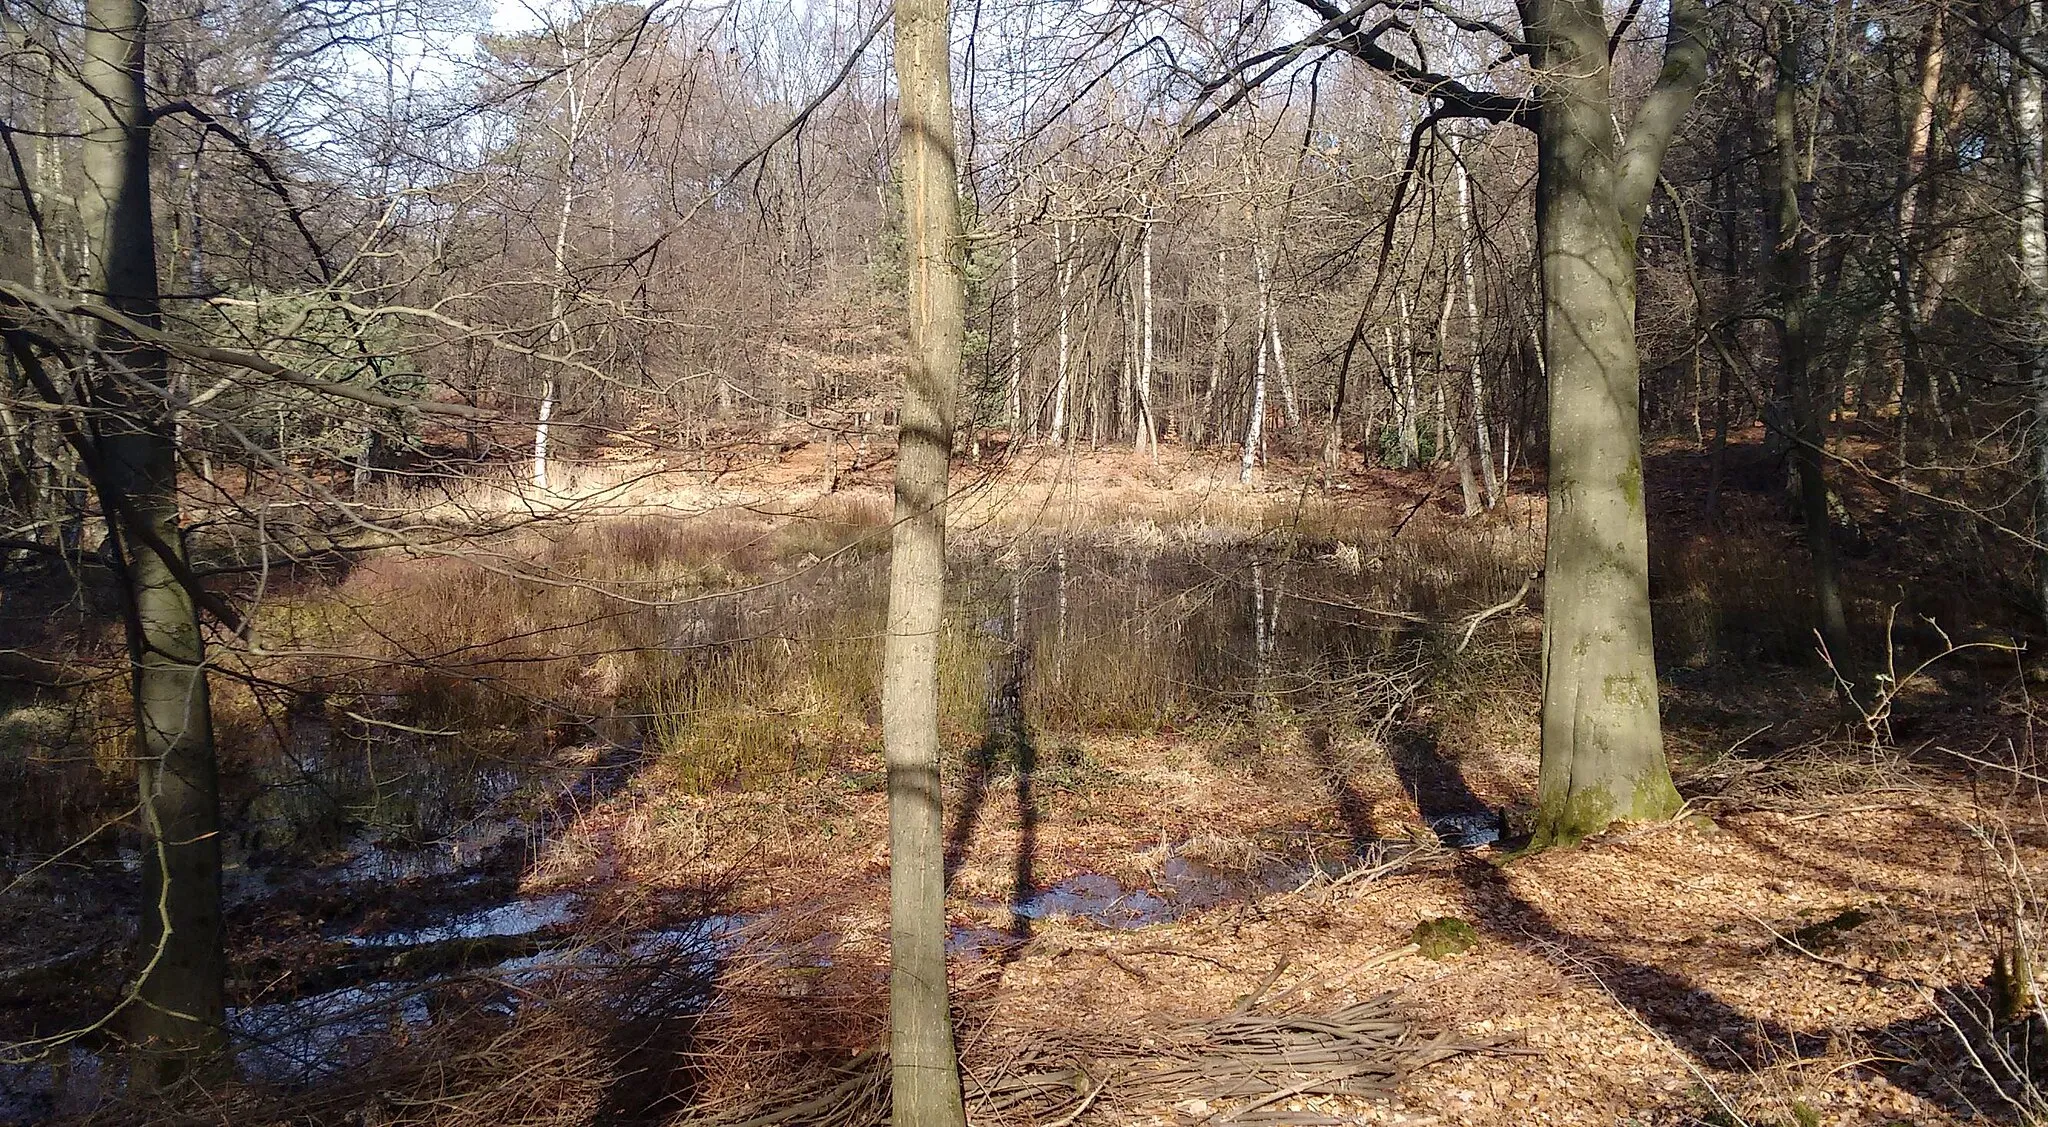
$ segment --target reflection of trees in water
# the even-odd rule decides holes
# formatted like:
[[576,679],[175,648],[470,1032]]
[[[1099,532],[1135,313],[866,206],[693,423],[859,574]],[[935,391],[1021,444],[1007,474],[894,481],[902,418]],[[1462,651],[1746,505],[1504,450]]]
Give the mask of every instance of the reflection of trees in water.
[[[1284,700],[1288,709],[1373,706],[1372,724],[1381,723],[1382,693],[1406,685],[1424,642],[1417,615],[1384,615],[1356,605],[1356,575],[1326,560],[1285,558],[1260,545],[1181,551],[1063,543],[1003,564],[993,577],[974,578],[974,565],[966,566],[968,595],[986,609],[968,617],[1001,625],[1008,649],[1026,657],[1030,666],[1018,689],[1019,702],[1031,723],[1067,731],[1146,729],[1198,716],[1214,716]],[[992,668],[986,674],[992,709],[1013,671]]]

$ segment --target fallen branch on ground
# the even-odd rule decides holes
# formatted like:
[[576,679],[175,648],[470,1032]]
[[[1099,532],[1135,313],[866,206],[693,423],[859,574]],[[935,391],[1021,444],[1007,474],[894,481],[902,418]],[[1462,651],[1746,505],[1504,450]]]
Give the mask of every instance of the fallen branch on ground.
[[[1208,1123],[1311,1122],[1317,1117],[1285,1106],[1306,1098],[1388,1099],[1414,1071],[1458,1054],[1499,1050],[1499,1044],[1461,1041],[1447,1032],[1425,1037],[1391,993],[1321,1011],[1255,1012],[1261,989],[1229,1014],[1207,1019],[1153,1021],[1125,1034],[1091,1035],[1062,1030],[1021,1031],[1000,1047],[962,1063],[967,1105],[975,1122],[1013,1121],[1075,1123],[1091,1111],[1111,1106],[1162,1105],[1199,1101],[1216,1109]],[[771,1127],[799,1122],[827,1127],[881,1127],[889,1121],[887,1053],[873,1049],[779,1089],[772,1103],[752,1101],[696,1109],[676,1122],[693,1127]]]

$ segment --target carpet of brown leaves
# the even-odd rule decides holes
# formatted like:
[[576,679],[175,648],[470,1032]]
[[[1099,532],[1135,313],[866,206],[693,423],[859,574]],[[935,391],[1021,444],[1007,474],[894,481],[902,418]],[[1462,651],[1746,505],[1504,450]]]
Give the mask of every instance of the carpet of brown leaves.
[[[954,962],[955,986],[972,1015],[967,1041],[1035,1029],[1114,1029],[1153,1014],[1218,1014],[1267,981],[1304,1003],[1333,1004],[1399,989],[1432,1028],[1476,1039],[1510,1038],[1527,1052],[1457,1058],[1420,1074],[1397,1103],[1316,1109],[1343,1121],[1466,1124],[1585,1123],[1913,1124],[1963,1122],[2001,1108],[1975,1078],[1937,1007],[1980,991],[1990,962],[1984,849],[1967,830],[1972,799],[1962,787],[1925,776],[1874,801],[1836,794],[1801,810],[1723,810],[1673,823],[1622,829],[1577,848],[1524,856],[1427,850],[1414,866],[1378,881],[1260,890],[1150,926],[1120,930],[1061,915],[1026,923],[1023,943],[963,949]],[[1145,889],[1174,852],[1248,866],[1276,856],[1343,852],[1352,841],[1427,838],[1394,756],[1368,745],[1310,756],[1302,739],[1273,732],[1256,755],[1217,759],[1212,740],[1189,735],[1088,743],[1085,770],[1073,780],[1034,780],[1028,829],[1014,777],[949,792],[955,925],[1005,932],[1015,891],[1093,872]],[[634,799],[599,815],[636,885],[687,885],[713,874],[738,880],[742,900],[787,944],[792,929],[827,938],[842,965],[879,968],[887,959],[885,809],[881,794],[826,778],[777,795]],[[1478,797],[1504,803],[1527,792],[1534,757],[1500,754],[1465,766]],[[1445,915],[1468,921],[1480,937],[1475,949],[1432,962],[1405,946],[1417,922]],[[1115,1107],[1105,1102],[1090,1122],[1192,1122],[1218,1109],[1195,1106]]]

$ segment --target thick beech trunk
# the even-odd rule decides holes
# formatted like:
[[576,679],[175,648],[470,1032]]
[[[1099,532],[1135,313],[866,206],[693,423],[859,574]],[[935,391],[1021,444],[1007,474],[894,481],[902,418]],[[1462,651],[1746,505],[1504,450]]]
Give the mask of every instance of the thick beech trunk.
[[1538,119],[1538,239],[1543,291],[1543,339],[1551,412],[1544,640],[1544,694],[1536,840],[1542,844],[1572,841],[1620,819],[1667,818],[1680,807],[1662,745],[1652,639],[1645,499],[1641,454],[1639,361],[1635,336],[1635,239],[1663,151],[1689,107],[1705,71],[1704,12],[1696,0],[1672,0],[1664,70],[1618,152],[1606,28],[1598,0],[1525,0],[1523,11],[1542,81]]

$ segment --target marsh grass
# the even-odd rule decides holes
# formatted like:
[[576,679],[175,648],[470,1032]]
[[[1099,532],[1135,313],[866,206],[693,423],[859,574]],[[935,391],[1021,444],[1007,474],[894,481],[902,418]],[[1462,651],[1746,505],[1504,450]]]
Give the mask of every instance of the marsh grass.
[[1038,675],[1029,681],[1022,698],[1025,721],[1033,730],[1066,733],[1097,732],[1152,733],[1184,714],[1190,703],[1187,689],[1192,680],[1188,668],[1195,658],[1186,648],[1131,627],[1114,627],[1082,638],[1045,643],[1036,648],[1031,662]]
[[[877,696],[886,583],[887,497],[867,492],[714,515],[643,507],[627,515],[536,523],[451,557],[382,555],[270,597],[256,609],[257,654],[224,650],[214,703],[229,805],[258,846],[318,851],[359,829],[427,841],[462,811],[505,801],[505,776],[552,781],[575,748],[643,747],[652,777],[688,793],[771,789],[790,779],[872,769],[881,743]],[[1090,734],[1253,733],[1253,748],[1291,724],[1382,731],[1418,659],[1437,664],[1421,699],[1447,742],[1533,747],[1534,613],[1497,620],[1454,662],[1438,650],[1435,631],[1507,596],[1541,560],[1540,536],[1510,515],[1456,522],[1424,510],[1396,536],[1378,514],[1336,497],[1223,494],[1177,496],[1149,519],[1109,506],[1092,532],[1046,528],[1010,536],[999,553],[969,542],[956,561],[941,654],[942,721],[949,755],[963,756],[983,742],[997,707],[1047,747],[1082,746]],[[1667,545],[1659,559],[1659,633],[1699,652],[1735,649],[1734,633],[1794,651],[1803,594],[1757,537]],[[118,677],[35,707],[72,717],[60,736],[12,737],[0,716],[0,773],[24,813],[14,824],[71,827],[109,804],[128,768]],[[16,726],[56,722],[31,710]]]
[[[6,795],[0,820],[0,843],[8,852],[45,851],[63,847],[91,828],[105,808],[116,806],[129,788],[129,757],[123,753],[121,714],[104,717],[93,707],[76,707],[59,699],[31,699],[0,710],[0,794]],[[85,698],[106,705],[115,704],[109,691],[88,689]]]
[[[687,791],[769,787],[790,777],[821,773],[856,756],[880,754],[881,726],[878,704],[882,649],[882,609],[879,593],[869,590],[867,599],[803,626],[804,633],[749,639],[714,648],[710,651],[659,658],[644,709],[649,719],[649,744],[659,770]],[[956,748],[979,740],[987,727],[990,677],[1003,642],[969,629],[959,615],[950,615],[943,628],[939,651],[940,723],[945,743]]]

